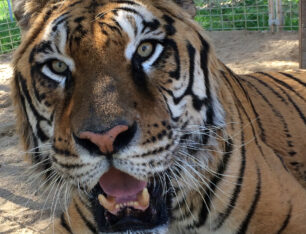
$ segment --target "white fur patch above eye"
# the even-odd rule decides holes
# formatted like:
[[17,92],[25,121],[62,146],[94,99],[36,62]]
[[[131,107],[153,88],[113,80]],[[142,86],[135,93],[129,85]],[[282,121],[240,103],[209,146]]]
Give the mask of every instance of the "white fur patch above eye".
[[[47,47],[46,51],[40,52],[35,55],[35,60],[39,62],[40,64],[44,62],[44,61],[56,59],[65,63],[69,68],[71,72],[75,72],[75,64],[73,59],[66,53],[67,37],[68,32],[69,28],[68,29],[67,23],[65,19],[68,15],[64,14],[46,26],[45,31],[43,37],[43,42],[48,42],[50,45],[50,49],[48,48]],[[56,30],[54,32],[54,30],[55,25],[56,26]],[[55,78],[56,79],[60,77]],[[42,72],[45,74],[43,71]]]
[[201,67],[200,60],[200,56],[197,52],[196,57],[194,63],[195,63],[194,74],[194,81],[192,86],[192,90],[195,95],[196,95],[201,99],[203,99],[207,97],[206,90],[206,85],[208,85],[209,84],[205,84],[205,77],[203,71]]
[[157,44],[155,49],[154,53],[149,59],[142,63],[143,68],[145,72],[148,72],[150,69],[152,65],[158,58],[162,52],[164,47],[160,44]]
[[44,65],[41,70],[41,72],[49,78],[55,81],[60,84],[61,87],[64,87],[64,85],[66,78],[67,77],[56,74],[50,70],[50,68],[46,65]]

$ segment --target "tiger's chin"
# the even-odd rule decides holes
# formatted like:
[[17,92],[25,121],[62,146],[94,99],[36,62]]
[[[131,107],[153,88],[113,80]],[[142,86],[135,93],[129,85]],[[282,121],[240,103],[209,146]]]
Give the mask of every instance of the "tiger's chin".
[[114,173],[111,175],[114,179],[117,176],[117,186],[113,187],[111,186],[115,184],[109,184],[107,180],[107,176],[102,176],[98,184],[93,189],[91,192],[91,202],[94,216],[99,228],[99,232],[106,233],[124,233],[128,231],[140,231],[144,233],[148,232],[165,233],[170,219],[171,193],[164,193],[165,187],[155,180],[155,182],[149,183],[135,179],[124,173],[119,172],[126,178],[122,178]]

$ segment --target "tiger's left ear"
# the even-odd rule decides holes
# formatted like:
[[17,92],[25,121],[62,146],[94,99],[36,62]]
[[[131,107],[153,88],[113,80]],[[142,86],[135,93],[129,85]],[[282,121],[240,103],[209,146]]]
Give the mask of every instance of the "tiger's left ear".
[[182,8],[190,15],[191,15],[192,18],[194,18],[196,14],[196,8],[194,3],[193,0],[173,0],[174,2]]

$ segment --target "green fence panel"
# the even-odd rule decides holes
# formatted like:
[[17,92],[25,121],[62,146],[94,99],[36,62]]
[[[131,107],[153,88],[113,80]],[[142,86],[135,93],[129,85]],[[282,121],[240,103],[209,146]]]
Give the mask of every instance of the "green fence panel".
[[19,44],[20,40],[20,31],[14,18],[13,15],[11,7],[12,6],[10,1],[4,0],[0,0],[0,54],[6,53],[11,51],[15,49]]

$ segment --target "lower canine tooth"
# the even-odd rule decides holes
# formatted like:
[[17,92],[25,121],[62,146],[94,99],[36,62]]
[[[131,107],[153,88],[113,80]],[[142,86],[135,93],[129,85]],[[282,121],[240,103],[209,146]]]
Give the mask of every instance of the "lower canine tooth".
[[142,192],[139,195],[138,193],[137,199],[138,197],[138,202],[141,206],[145,207],[149,206],[149,204],[150,196],[147,188],[144,188]]
[[101,206],[103,206],[106,210],[110,211],[114,211],[116,208],[116,203],[115,199],[111,197],[107,199],[104,195],[100,194],[98,197],[99,202]]

